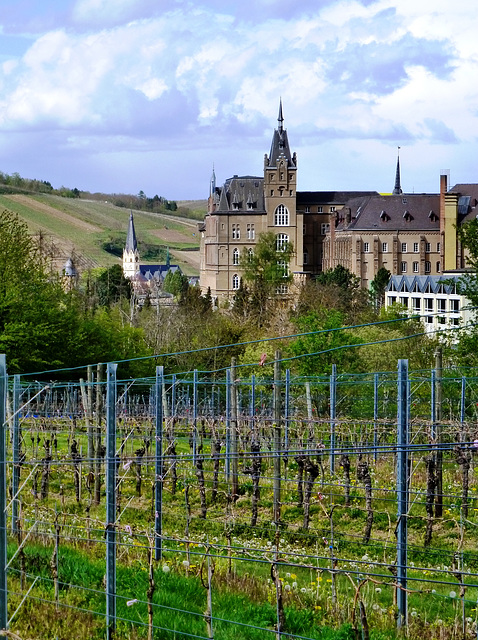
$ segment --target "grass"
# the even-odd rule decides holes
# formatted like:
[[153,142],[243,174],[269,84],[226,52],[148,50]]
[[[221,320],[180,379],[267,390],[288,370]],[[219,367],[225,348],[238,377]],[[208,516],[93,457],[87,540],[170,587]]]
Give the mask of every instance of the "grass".
[[[376,464],[368,457],[372,476],[374,521],[370,543],[362,542],[366,518],[363,486],[354,476],[358,458],[352,456],[351,506],[344,503],[342,468],[331,475],[327,464],[313,486],[310,529],[303,530],[303,508],[297,504],[296,461],[288,460],[288,479],[282,482],[282,520],[278,529],[272,522],[272,461],[267,456],[267,425],[260,426],[264,446],[258,524],[251,527],[252,475],[240,475],[240,495],[235,505],[228,497],[230,486],[224,476],[223,459],[216,503],[211,497],[213,463],[210,457],[210,424],[205,424],[204,465],[207,487],[207,517],[202,519],[197,470],[193,467],[189,441],[191,424],[186,420],[175,423],[178,479],[175,493],[172,489],[171,474],[168,470],[163,490],[164,559],[155,565],[156,602],[155,624],[164,629],[158,633],[161,638],[180,637],[180,631],[205,636],[206,591],[198,576],[208,546],[215,569],[213,580],[213,608],[217,638],[271,638],[276,620],[276,588],[271,579],[271,566],[275,559],[283,590],[286,625],[290,634],[316,638],[354,637],[351,625],[355,616],[355,625],[362,634],[358,603],[353,601],[359,587],[372,638],[396,638],[396,613],[393,569],[396,553],[396,512],[393,453],[381,455]],[[68,451],[73,434],[83,452],[87,450],[86,433],[83,423],[53,418],[23,421],[24,449],[29,465],[43,457],[43,448],[36,438],[57,433],[58,447],[53,456],[49,495],[45,501],[33,498],[31,478],[22,491],[23,530],[37,529],[27,544],[27,572],[43,577],[41,586],[36,585],[31,596],[52,599],[51,566],[53,520],[56,509],[61,527],[60,580],[74,586],[60,590],[60,609],[70,602],[81,609],[95,610],[94,627],[100,635],[105,624],[99,615],[104,611],[104,494],[100,506],[91,505],[85,484],[81,504],[74,501],[74,478]],[[408,549],[410,632],[433,640],[441,627],[441,640],[455,638],[465,620],[468,629],[475,629],[478,588],[474,574],[478,567],[476,513],[478,483],[470,471],[470,514],[467,521],[460,520],[461,479],[452,452],[445,454],[444,485],[446,491],[444,516],[435,520],[432,547],[422,547],[426,515],[423,492],[427,482],[423,459],[414,455]],[[116,447],[131,433],[122,450],[119,474],[122,479],[118,515],[118,582],[120,627],[119,637],[144,637],[146,632],[148,574],[146,533],[151,532],[154,519],[152,500],[153,460],[143,462],[143,496],[135,496],[135,452],[146,438],[154,442],[151,422],[140,418],[121,420]],[[222,621],[218,618],[263,627],[261,631]],[[240,472],[250,463],[249,454],[241,451]],[[25,621],[23,607],[18,614],[19,633]],[[84,484],[89,467],[84,461],[81,471]],[[332,540],[329,515],[332,504],[334,531]],[[135,599],[140,601],[128,607],[124,602]],[[8,578],[16,585],[18,572]],[[164,606],[193,613],[172,612]],[[186,507],[186,486],[188,490],[189,516]],[[15,571],[20,570],[19,558],[15,559]],[[214,425],[221,436],[222,424]],[[338,600],[333,602],[333,584]],[[23,481],[29,467],[23,467]],[[464,577],[457,576],[457,565]],[[461,582],[465,591],[460,598]]]

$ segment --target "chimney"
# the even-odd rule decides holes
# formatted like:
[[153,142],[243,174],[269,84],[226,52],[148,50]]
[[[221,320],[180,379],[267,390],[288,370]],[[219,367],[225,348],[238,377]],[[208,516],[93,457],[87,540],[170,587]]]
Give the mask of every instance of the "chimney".
[[444,232],[445,208],[445,195],[448,189],[448,173],[442,172],[440,176],[440,201],[439,199],[440,207],[439,213],[440,227],[440,233],[443,234]]

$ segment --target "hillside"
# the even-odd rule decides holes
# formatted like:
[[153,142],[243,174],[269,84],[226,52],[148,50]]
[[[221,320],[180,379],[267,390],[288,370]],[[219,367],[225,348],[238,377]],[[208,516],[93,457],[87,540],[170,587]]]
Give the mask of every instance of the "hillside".
[[[119,262],[121,250],[124,245],[130,210],[115,206],[107,201],[65,198],[47,194],[0,194],[0,208],[15,212],[27,224],[31,234],[41,234],[42,245],[50,254],[56,268],[61,268],[68,257],[73,256],[80,269],[109,266]],[[199,238],[197,230],[197,220],[172,215],[133,210],[140,254],[142,263],[161,263],[168,247],[172,263],[179,264],[187,274],[196,275],[199,270]],[[196,214],[201,208],[201,201],[193,201],[191,208]],[[104,244],[112,247],[116,255],[106,250]],[[188,207],[188,203],[182,203],[182,207]]]

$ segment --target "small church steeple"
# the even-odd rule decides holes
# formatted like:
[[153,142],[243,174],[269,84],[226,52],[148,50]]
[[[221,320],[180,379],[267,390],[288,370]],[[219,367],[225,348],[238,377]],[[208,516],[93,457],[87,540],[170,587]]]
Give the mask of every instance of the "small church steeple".
[[400,164],[399,153],[400,147],[398,147],[397,152],[397,162],[396,171],[395,184],[393,192],[392,191],[393,195],[401,195],[403,192],[401,187],[400,168]]
[[130,211],[130,216],[125,247],[123,253],[123,270],[125,277],[132,278],[139,270],[139,253],[137,247],[137,242],[134,225],[133,215]]

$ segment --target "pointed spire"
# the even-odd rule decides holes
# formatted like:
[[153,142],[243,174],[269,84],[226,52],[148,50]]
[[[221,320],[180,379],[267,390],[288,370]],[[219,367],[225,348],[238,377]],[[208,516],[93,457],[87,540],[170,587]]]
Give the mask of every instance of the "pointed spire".
[[400,170],[400,164],[399,153],[400,147],[398,147],[397,154],[397,165],[396,169],[395,186],[393,191],[393,195],[401,195],[403,192],[401,187]]
[[216,177],[215,173],[214,164],[213,163],[212,176],[211,174],[210,187],[210,196],[214,196],[216,189]]
[[137,251],[137,243],[135,231],[132,211],[130,211],[130,216],[126,242],[125,251],[129,252],[133,252]]
[[283,131],[283,120],[284,122],[282,105],[282,100],[280,97],[280,102],[278,120],[278,131],[281,132]]

